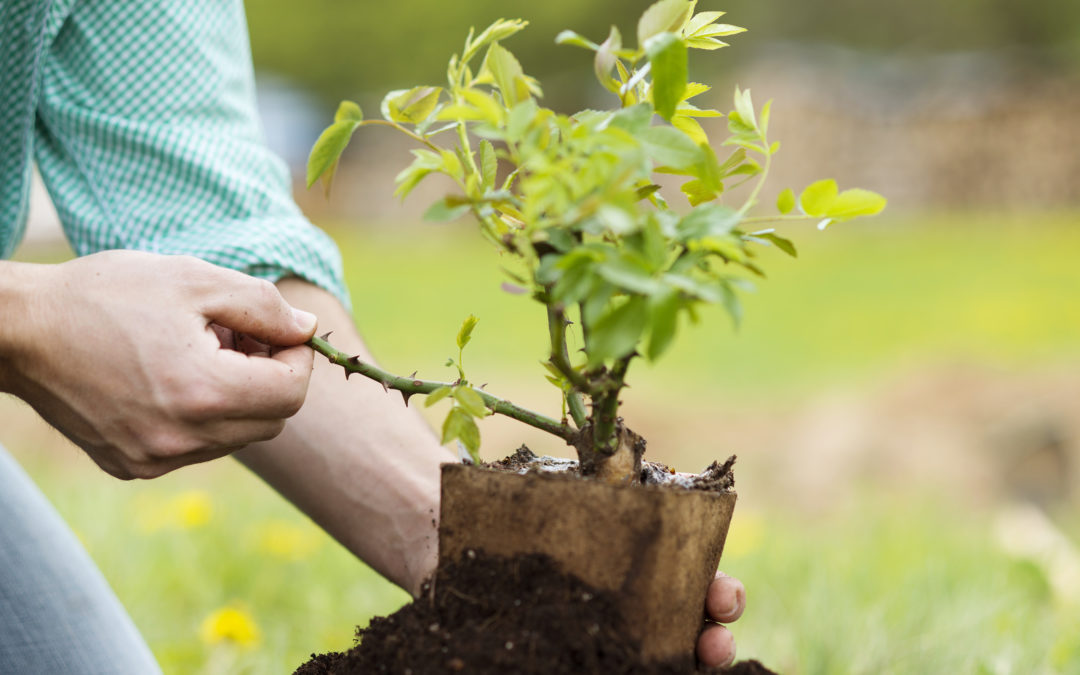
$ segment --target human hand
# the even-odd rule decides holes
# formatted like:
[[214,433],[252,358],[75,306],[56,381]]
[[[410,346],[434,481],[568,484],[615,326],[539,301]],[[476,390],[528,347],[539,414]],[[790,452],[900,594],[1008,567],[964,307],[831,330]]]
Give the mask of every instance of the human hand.
[[730,631],[719,623],[729,623],[738,619],[744,611],[746,598],[744,586],[739,580],[718,572],[710,585],[706,597],[706,616],[715,623],[708,622],[699,637],[697,645],[697,656],[701,664],[710,667],[727,666],[734,662],[736,652],[734,639]]
[[[156,477],[180,467],[225,455],[249,443],[276,437],[303,403],[312,368],[313,351],[302,345],[315,333],[315,316],[293,310],[272,284],[189,257],[157,255],[130,251],[110,251],[55,265],[22,265],[2,281],[15,279],[17,306],[5,305],[7,328],[1,338],[2,388],[24,399],[49,422],[86,451],[106,472],[123,479]],[[213,324],[280,348],[253,357],[221,345]]]

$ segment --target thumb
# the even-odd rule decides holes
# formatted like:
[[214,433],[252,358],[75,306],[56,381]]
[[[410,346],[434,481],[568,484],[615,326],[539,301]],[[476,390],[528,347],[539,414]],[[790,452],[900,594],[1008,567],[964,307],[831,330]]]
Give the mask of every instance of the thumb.
[[291,307],[284,299],[275,285],[268,281],[253,278],[238,272],[229,273],[217,291],[208,295],[202,303],[201,311],[205,318],[235,332],[248,335],[268,345],[286,347],[304,343],[314,335],[317,323],[316,315]]

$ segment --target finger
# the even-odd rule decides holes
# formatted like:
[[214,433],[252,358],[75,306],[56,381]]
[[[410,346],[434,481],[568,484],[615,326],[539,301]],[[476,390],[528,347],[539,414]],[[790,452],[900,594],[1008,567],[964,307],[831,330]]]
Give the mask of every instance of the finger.
[[217,277],[213,285],[203,283],[200,310],[206,319],[239,333],[245,333],[266,344],[282,346],[291,346],[304,343],[314,335],[317,322],[316,317],[310,313],[291,307],[272,283],[229,270],[215,268],[209,275]]
[[717,572],[707,591],[706,602],[706,608],[708,617],[713,620],[724,623],[733,622],[741,616],[745,608],[746,597],[745,588],[739,580]]
[[272,351],[270,346],[253,338],[245,334],[238,334],[236,338],[236,350],[249,356],[267,357],[271,356]]
[[731,633],[726,627],[716,624],[708,624],[700,635],[697,644],[697,654],[699,662],[703,665],[710,668],[717,667],[725,667],[730,665],[735,661],[736,649],[734,638]]
[[237,419],[281,419],[290,417],[298,412],[304,401],[311,375],[314,353],[310,348],[302,345],[281,350],[270,357],[250,357],[237,351],[219,350],[215,355],[215,376],[222,393],[222,404],[216,416]]

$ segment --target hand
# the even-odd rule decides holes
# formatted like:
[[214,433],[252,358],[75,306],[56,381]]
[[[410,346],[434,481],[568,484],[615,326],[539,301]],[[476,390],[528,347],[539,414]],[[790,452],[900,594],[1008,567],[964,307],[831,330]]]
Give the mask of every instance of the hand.
[[[725,575],[718,571],[707,592],[706,601],[706,614],[710,620],[721,623],[729,623],[738,619],[743,613],[745,606],[745,588],[739,580]],[[733,636],[727,628],[717,623],[708,623],[697,640],[697,656],[701,664],[710,667],[727,666],[734,662],[736,650]]]
[[[249,443],[274,438],[303,403],[312,368],[313,351],[303,345],[315,331],[315,316],[292,310],[272,284],[189,257],[156,255],[129,251],[109,251],[53,266],[19,266],[21,302],[8,316],[17,317],[3,338],[3,388],[30,403],[44,418],[82,448],[107,472],[122,479],[157,477],[178,467],[223,456]],[[221,346],[214,324],[282,348],[271,355],[252,357]]]

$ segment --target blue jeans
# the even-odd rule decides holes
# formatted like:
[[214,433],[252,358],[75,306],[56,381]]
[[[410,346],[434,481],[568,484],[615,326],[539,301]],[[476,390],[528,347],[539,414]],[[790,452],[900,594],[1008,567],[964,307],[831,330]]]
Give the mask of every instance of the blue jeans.
[[71,530],[18,464],[0,446],[0,673],[64,675],[130,674],[141,675],[161,672],[150,650],[108,584]]

